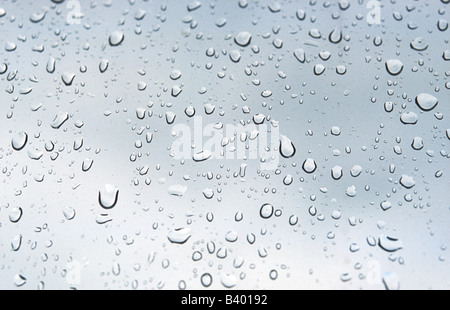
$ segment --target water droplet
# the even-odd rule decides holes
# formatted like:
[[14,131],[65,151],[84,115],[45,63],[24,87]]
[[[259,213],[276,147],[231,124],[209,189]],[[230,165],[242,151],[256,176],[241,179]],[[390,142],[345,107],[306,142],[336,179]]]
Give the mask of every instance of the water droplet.
[[389,73],[394,76],[398,75],[402,72],[404,67],[403,63],[399,60],[395,59],[390,59],[392,60],[388,60],[385,65],[388,72]]
[[340,29],[336,28],[330,33],[329,37],[329,41],[332,43],[337,44],[341,42],[343,37],[342,31]]
[[237,63],[240,61],[241,57],[241,55],[239,51],[237,50],[232,50],[229,54],[230,59],[234,62]]
[[193,155],[193,160],[197,162],[200,162],[208,160],[210,157],[211,159],[212,153],[210,151],[206,150],[203,151],[198,153],[197,153]]
[[174,112],[168,111],[170,112],[166,112],[166,121],[168,125],[173,124],[176,118],[176,114]]
[[268,219],[273,215],[274,211],[274,206],[268,203],[262,206],[260,210],[260,216],[265,219]]
[[413,125],[417,124],[418,120],[418,116],[417,114],[413,112],[408,112],[410,113],[403,113],[400,118],[402,123],[406,125]]
[[205,198],[210,199],[212,199],[214,196],[214,190],[207,188],[203,190],[203,194]]
[[23,149],[26,145],[28,141],[28,135],[24,132],[20,132],[14,136],[11,141],[12,148],[17,151],[19,151]]
[[412,145],[411,145],[414,150],[419,150],[423,149],[424,145],[423,139],[420,137],[415,137],[413,140]]
[[390,237],[386,235],[381,235],[379,238],[378,243],[379,247],[388,252],[395,252],[403,248],[401,241],[400,241],[397,239]]
[[14,284],[16,287],[20,287],[24,286],[27,282],[27,280],[23,275],[19,274],[18,274],[14,276]]
[[235,43],[240,46],[245,47],[251,44],[252,36],[249,32],[246,32],[244,31],[237,34],[234,39]]
[[64,72],[61,77],[61,78],[63,82],[66,86],[71,86],[74,80],[76,75],[72,73],[66,72]]
[[174,97],[178,97],[181,93],[184,90],[178,85],[174,85],[172,88],[171,95]]
[[383,211],[385,211],[389,210],[392,206],[391,202],[387,201],[384,201],[380,203],[380,205]]
[[177,70],[173,70],[170,74],[170,78],[173,80],[178,80],[182,75],[181,71]]
[[280,12],[281,8],[281,4],[279,2],[273,1],[268,5],[269,10],[273,13],[275,13]]
[[236,286],[237,284],[237,277],[231,274],[227,274],[225,273],[221,275],[221,282],[224,287],[230,289]]
[[201,276],[201,283],[205,288],[206,286],[206,288],[211,286],[213,281],[213,279],[211,275],[212,274],[206,273]]
[[50,58],[47,63],[46,68],[47,72],[50,73],[54,73],[56,68],[56,59],[54,58]]
[[192,235],[191,234],[191,229],[189,228],[180,228],[171,231],[168,236],[168,240],[172,243],[177,244],[183,244],[187,242]]
[[334,180],[338,180],[341,179],[343,175],[343,171],[342,167],[338,166],[337,166],[333,168],[332,167],[331,175],[332,173],[332,177]]
[[119,194],[119,190],[114,186],[109,184],[107,184],[103,186],[103,187],[99,192],[98,200],[101,207],[105,209],[111,209],[115,207],[118,201]]
[[272,96],[272,91],[268,90],[264,90],[261,94],[261,95],[263,98],[267,98],[271,96]]
[[302,63],[305,63],[306,59],[305,51],[302,49],[297,49],[294,51],[294,55],[297,60]]
[[361,166],[357,165],[356,165],[352,167],[350,172],[353,178],[354,177],[358,177],[362,172],[363,168]]
[[46,11],[38,13],[33,13],[30,17],[30,21],[34,23],[38,23],[42,21],[42,19],[43,21],[46,15]]
[[225,236],[226,241],[230,242],[231,243],[236,242],[238,239],[238,233],[234,231],[229,231]]
[[201,7],[201,5],[202,5],[200,1],[193,1],[188,4],[187,8],[189,12],[193,11]]
[[437,25],[439,30],[442,31],[446,31],[448,29],[448,25],[449,25],[447,20],[441,19],[439,19]]
[[11,241],[11,249],[16,252],[19,251],[20,248],[22,243],[22,235],[20,234],[18,235],[16,235]]
[[168,193],[171,195],[180,197],[184,196],[187,190],[187,187],[185,186],[180,185],[176,184],[178,185],[173,185],[169,187]]
[[16,43],[8,41],[8,42],[5,43],[5,51],[10,52],[15,51],[17,47]]
[[316,163],[313,159],[309,158],[305,160],[302,167],[303,169],[306,173],[311,174],[315,172],[317,168],[317,164]]
[[194,107],[192,106],[190,106],[185,109],[185,114],[189,117],[193,117],[195,115],[196,111]]
[[409,189],[415,186],[415,182],[413,177],[405,175],[402,175],[402,176],[399,182],[400,182],[401,185],[406,188]]
[[124,40],[125,37],[123,33],[119,31],[114,31],[109,38],[109,44],[112,46],[117,46],[121,44]]
[[356,186],[353,185],[348,187],[346,192],[347,196],[351,197],[355,197],[356,195]]
[[425,51],[428,47],[428,45],[422,37],[418,37],[413,40],[410,45],[412,49],[416,50],[417,51]]
[[423,93],[416,97],[416,104],[424,111],[430,111],[434,109],[438,104],[439,103],[437,98],[429,94]]
[[[450,50],[446,50],[443,52],[443,56],[442,56],[445,61],[450,61]],[[1,69],[0,72],[1,74]]]
[[9,220],[13,223],[18,223],[20,220],[23,214],[23,212],[22,208],[18,207],[14,207],[10,212],[9,216]]
[[69,114],[66,112],[59,112],[55,117],[52,123],[51,122],[51,126],[53,129],[57,129],[61,128],[64,123],[69,119]]
[[102,59],[99,65],[99,69],[101,73],[103,73],[107,70],[109,65],[109,61],[105,59]]
[[321,64],[316,64],[314,67],[314,74],[317,75],[322,75],[325,71],[325,67]]
[[89,171],[91,168],[93,164],[93,160],[90,158],[88,158],[84,160],[82,164],[82,171],[85,172]]
[[273,46],[278,49],[281,49],[283,46],[283,41],[281,39],[277,38],[276,37],[273,41]]
[[287,175],[283,180],[284,185],[288,186],[292,184],[294,180],[292,176],[291,175]]
[[280,151],[281,155],[285,158],[290,158],[294,157],[296,153],[296,149],[294,145],[291,141],[290,139],[289,139],[285,136],[281,135],[280,138]]
[[67,206],[63,208],[63,214],[65,218],[69,221],[74,219],[76,215],[76,211],[71,207],[69,206]]
[[399,290],[400,288],[400,282],[397,275],[395,273],[391,272],[387,272],[383,274],[382,281],[387,291],[388,290]]
[[1,63],[0,66],[0,74],[3,74],[7,72],[8,68],[7,64],[5,63]]

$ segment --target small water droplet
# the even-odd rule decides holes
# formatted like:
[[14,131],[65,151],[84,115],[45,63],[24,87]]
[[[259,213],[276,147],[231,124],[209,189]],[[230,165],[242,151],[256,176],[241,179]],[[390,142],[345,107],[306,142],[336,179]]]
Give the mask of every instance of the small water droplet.
[[76,76],[75,74],[67,72],[64,72],[61,77],[61,78],[63,82],[66,86],[71,86]]
[[68,206],[67,206],[63,208],[63,214],[65,218],[69,221],[74,219],[76,214],[76,212],[72,207]]

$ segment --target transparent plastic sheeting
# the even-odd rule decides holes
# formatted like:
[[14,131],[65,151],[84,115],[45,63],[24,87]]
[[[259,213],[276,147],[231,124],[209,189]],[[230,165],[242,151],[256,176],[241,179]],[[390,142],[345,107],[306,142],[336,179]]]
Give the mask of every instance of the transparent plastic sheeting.
[[0,199],[0,289],[158,289],[163,290],[352,289],[449,289],[449,228],[450,86],[449,1],[362,1],[337,0],[285,1],[245,0],[215,1],[103,0],[95,1],[73,0],[0,1]]

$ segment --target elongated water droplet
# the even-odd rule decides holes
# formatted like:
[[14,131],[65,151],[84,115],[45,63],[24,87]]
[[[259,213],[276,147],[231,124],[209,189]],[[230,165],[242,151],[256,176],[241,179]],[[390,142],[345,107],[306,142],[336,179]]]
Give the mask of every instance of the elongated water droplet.
[[409,113],[403,113],[400,118],[402,123],[406,125],[413,125],[417,124],[418,120],[418,116],[416,113],[412,112],[407,112]]
[[55,117],[52,123],[51,122],[51,126],[53,129],[57,129],[61,128],[64,123],[69,119],[69,114],[66,112],[59,112]]
[[201,276],[201,283],[205,288],[206,286],[206,288],[211,286],[213,281],[213,279],[211,275],[212,274],[206,273]]
[[329,37],[329,41],[332,43],[337,44],[341,42],[343,37],[342,31],[340,29],[336,28],[330,33]]
[[103,73],[107,70],[109,65],[109,61],[105,59],[102,59],[99,65],[99,69],[101,73]]
[[290,158],[294,157],[296,153],[296,149],[294,145],[291,141],[290,139],[285,136],[281,135],[280,140],[280,154],[285,158]]
[[118,201],[119,194],[119,190],[114,186],[109,184],[106,184],[99,192],[98,200],[101,207],[105,209],[110,209],[115,207]]
[[90,158],[88,158],[84,160],[82,164],[82,171],[85,172],[89,171],[90,170],[92,166],[94,161]]
[[20,248],[22,243],[22,235],[20,234],[14,237],[11,242],[11,249],[16,252],[19,251]]
[[23,275],[19,274],[18,274],[14,276],[14,284],[16,287],[20,287],[24,286],[27,282],[27,280]]
[[193,155],[193,160],[197,162],[201,162],[209,159],[210,157],[211,159],[212,153],[210,151],[206,150],[201,152],[200,152]]
[[50,58],[47,63],[46,68],[47,72],[50,73],[54,73],[56,68],[56,59],[54,58]]
[[338,180],[341,179],[343,175],[343,171],[342,167],[338,166],[337,166],[333,168],[332,167],[331,175],[332,173],[332,177],[334,180]]
[[8,69],[8,67],[6,63],[1,63],[0,66],[0,75],[6,73]]

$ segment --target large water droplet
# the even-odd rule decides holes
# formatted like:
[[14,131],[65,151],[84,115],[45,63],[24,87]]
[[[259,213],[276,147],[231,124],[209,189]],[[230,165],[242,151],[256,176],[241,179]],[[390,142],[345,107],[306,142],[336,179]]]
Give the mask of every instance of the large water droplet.
[[337,166],[333,168],[332,169],[331,174],[333,179],[336,180],[337,180],[341,179],[343,175],[343,171],[342,167],[338,166]]
[[193,155],[193,160],[197,162],[200,162],[208,160],[210,157],[211,159],[212,153],[210,151],[206,150],[203,151],[198,153],[197,153]]
[[68,206],[67,206],[63,208],[63,214],[65,218],[69,221],[75,218],[76,214],[76,212],[72,207]]
[[191,229],[189,228],[180,228],[171,231],[168,236],[168,240],[172,243],[177,244],[183,244],[187,242],[192,235],[191,234]]
[[123,33],[119,31],[114,31],[109,38],[109,44],[112,46],[117,46],[121,44],[124,40],[125,37]]
[[413,140],[412,144],[411,145],[414,150],[419,150],[423,149],[424,145],[423,139],[420,137],[415,137]]
[[341,42],[343,37],[342,31],[340,29],[336,28],[330,33],[329,37],[329,41],[332,43],[337,44]]
[[51,122],[51,127],[54,129],[59,129],[69,118],[69,114],[66,112],[59,112],[55,117],[52,123]]
[[305,63],[306,59],[305,51],[302,49],[297,49],[294,51],[294,55],[297,60],[302,63]]
[[386,62],[386,68],[388,72],[389,73],[394,76],[398,75],[402,72],[404,67],[403,63],[399,60],[395,59],[391,59]]
[[413,112],[408,112],[410,113],[403,113],[400,118],[402,123],[406,125],[412,125],[417,124],[418,120],[418,116],[417,114]]
[[99,69],[101,73],[103,73],[107,70],[109,65],[109,61],[105,59],[102,59],[99,65]]
[[305,160],[302,167],[305,172],[309,174],[311,174],[315,172],[317,168],[317,165],[313,158],[309,158]]
[[378,243],[379,247],[388,252],[395,252],[403,248],[401,241],[400,241],[397,239],[390,237],[386,235],[381,235],[379,238]]
[[238,33],[234,39],[235,43],[240,46],[244,47],[248,46],[251,42],[252,39],[252,35],[248,32],[244,32],[246,31]]
[[7,64],[5,63],[0,63],[0,74],[3,74],[7,72],[8,68]]
[[292,158],[296,153],[296,149],[294,145],[291,141],[290,139],[285,136],[281,135],[280,140],[280,154],[285,158]]
[[413,40],[410,45],[412,49],[416,50],[417,51],[424,51],[428,48],[428,44],[426,42],[422,37],[418,37]]
[[409,189],[415,186],[415,182],[413,177],[405,175],[402,175],[402,176],[399,182],[400,182],[401,185],[406,188]]
[[99,192],[98,200],[101,207],[105,209],[110,209],[115,207],[118,201],[119,194],[119,190],[114,186],[109,184],[107,184],[103,186],[103,187]]
[[63,82],[66,86],[71,86],[74,80],[76,75],[72,73],[66,72],[64,72],[61,77],[61,78]]
[[20,220],[23,214],[23,212],[22,208],[18,207],[14,207],[10,212],[9,216],[9,220],[13,223],[18,223]]
[[437,98],[429,94],[423,93],[416,97],[416,104],[424,111],[430,111],[434,109],[438,104],[439,103]]
[[262,206],[260,210],[260,216],[265,219],[268,219],[273,215],[274,211],[274,206],[268,203]]
[[28,141],[28,137],[27,133],[23,132],[20,132],[13,137],[11,141],[11,144],[14,150],[19,151],[23,149],[26,145]]

